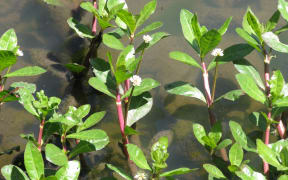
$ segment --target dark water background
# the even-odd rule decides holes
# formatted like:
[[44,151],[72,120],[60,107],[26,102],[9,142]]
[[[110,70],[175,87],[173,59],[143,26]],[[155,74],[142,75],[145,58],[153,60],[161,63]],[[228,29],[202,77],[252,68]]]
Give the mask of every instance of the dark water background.
[[[88,46],[88,42],[78,37],[67,25],[66,21],[71,15],[85,24],[90,24],[92,16],[78,8],[80,0],[63,0],[64,6],[55,8],[47,5],[39,0],[0,0],[0,35],[10,28],[14,28],[18,37],[19,44],[24,53],[19,59],[14,69],[28,65],[40,65],[49,71],[40,77],[32,78],[23,78],[13,79],[13,81],[25,81],[37,83],[38,90],[44,89],[48,96],[57,96],[64,99],[64,105],[77,105],[85,103],[91,103],[94,111],[107,110],[107,115],[97,127],[106,131],[110,137],[111,143],[104,150],[86,155],[88,164],[94,169],[85,179],[99,179],[99,173],[104,167],[104,162],[108,162],[125,167],[126,165],[124,158],[117,144],[121,139],[116,114],[114,102],[106,96],[87,93],[87,87],[73,89],[69,88],[69,77],[67,80],[67,72],[62,65],[76,58]],[[220,27],[227,17],[233,16],[232,22],[219,47],[223,49],[232,45],[243,41],[235,32],[235,28],[241,26],[242,18],[249,5],[262,22],[267,20],[277,8],[277,1],[264,0],[159,0],[157,10],[148,23],[161,20],[165,25],[160,29],[173,35],[162,41],[153,48],[147,51],[144,57],[144,62],[140,73],[142,77],[151,77],[159,81],[162,85],[179,80],[191,82],[203,91],[203,87],[200,70],[171,60],[168,55],[170,51],[177,50],[189,53],[196,59],[197,57],[183,37],[179,19],[180,10],[184,8],[198,14],[198,19],[202,25],[206,25],[208,29]],[[160,132],[172,136],[173,140],[169,150],[170,156],[168,160],[169,169],[185,166],[191,168],[199,168],[203,164],[211,161],[209,155],[197,141],[192,133],[192,123],[202,123],[208,130],[209,126],[206,106],[197,100],[185,97],[170,95],[161,87],[153,90],[154,104],[151,112],[138,123],[138,129],[141,133],[140,140],[145,152],[148,150],[151,139]],[[0,151],[10,148],[16,145],[21,145],[21,151],[25,148],[25,141],[18,136],[22,133],[33,133],[37,134],[39,122],[22,108],[18,103],[11,103],[3,106],[1,110],[0,127]],[[223,101],[217,104],[214,110],[218,119],[222,121],[225,137],[231,137],[228,124],[229,120],[233,120],[239,122],[248,134],[257,135],[258,130],[246,119],[251,112],[264,109],[262,105],[243,95],[237,102]],[[219,77],[217,84],[216,97],[239,87],[234,77],[236,72],[232,64],[227,64],[220,66]],[[272,61],[271,69],[280,69],[286,79],[288,71],[287,54],[276,54],[277,58]],[[261,55],[254,52],[246,58],[260,70],[261,76],[263,73],[263,61]],[[128,6],[136,14],[149,0],[127,0]],[[178,178],[180,179],[207,179],[207,174],[202,169],[193,173]],[[10,163],[17,153],[0,157],[0,167]],[[252,154],[246,154],[251,159],[253,164],[260,168],[261,160]],[[108,48],[101,45],[99,51],[99,56],[104,58]],[[280,37],[283,42],[288,42],[287,36],[284,32]]]

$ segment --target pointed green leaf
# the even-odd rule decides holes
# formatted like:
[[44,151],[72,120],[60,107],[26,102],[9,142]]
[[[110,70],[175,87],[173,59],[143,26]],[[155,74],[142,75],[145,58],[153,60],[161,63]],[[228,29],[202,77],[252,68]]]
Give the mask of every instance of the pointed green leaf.
[[157,2],[156,0],[153,0],[151,1],[145,5],[141,11],[138,19],[137,20],[136,24],[136,28],[140,26],[154,13],[156,8]]
[[92,32],[90,28],[80,23],[72,17],[70,17],[67,21],[67,22],[71,29],[72,28],[79,36],[79,37],[83,38],[87,37],[85,38],[91,38],[91,39],[95,37]]
[[200,143],[201,143],[204,147],[205,143],[202,139],[205,135],[206,137],[206,133],[204,127],[200,124],[194,123],[193,126],[193,131],[194,135],[199,142]]
[[77,180],[80,173],[80,163],[78,161],[74,160],[73,161],[69,161],[66,165],[62,167],[57,171],[55,176],[56,176],[58,180]]
[[144,154],[140,148],[133,144],[128,144],[126,145],[127,149],[130,159],[131,160],[136,164],[139,168],[144,169],[151,171],[151,169],[147,162],[147,161]]
[[266,96],[265,95],[258,87],[254,81],[249,75],[245,74],[238,74],[237,73],[236,78],[242,90],[248,95],[255,100],[261,102],[263,104],[264,104],[266,100]]
[[24,156],[24,162],[26,170],[31,180],[32,179],[40,179],[43,174],[44,176],[44,164],[41,153],[40,152],[38,149],[32,142],[28,141],[28,142],[25,149]]
[[224,139],[226,140],[221,141],[218,145],[216,149],[219,150],[225,148],[231,144],[232,144],[232,140],[228,139]]
[[281,93],[283,88],[285,84],[285,81],[280,70],[276,70],[278,71],[274,71],[269,83],[270,85],[270,89],[271,89],[270,91],[272,96],[272,100],[275,100],[281,97],[282,95]]
[[16,57],[12,51],[0,50],[0,71],[2,71],[10,66],[14,65],[17,61]]
[[186,39],[190,44],[193,44],[193,41],[195,38],[193,30],[191,24],[192,17],[194,16],[191,12],[185,9],[182,9],[180,13],[180,20],[182,28],[182,29],[184,36]]
[[15,32],[14,29],[10,29],[8,30],[1,36],[0,41],[0,50],[13,51],[14,51],[16,47],[17,49],[17,37]]
[[279,99],[274,102],[273,101],[273,106],[280,107],[288,107],[288,97],[284,97],[280,99]]
[[213,29],[203,35],[200,40],[200,48],[201,56],[199,57],[203,58],[205,57],[207,53],[214,49],[220,42],[222,38],[220,34],[217,30]]
[[27,76],[34,76],[39,75],[46,72],[47,71],[42,68],[37,66],[29,66],[22,68],[10,73],[7,74],[3,77],[15,77],[22,76],[20,77]]
[[276,27],[280,18],[280,11],[278,10],[277,9],[271,17],[266,24],[266,32],[271,31]]
[[107,167],[118,174],[122,177],[127,180],[133,180],[133,179],[130,175],[126,175],[128,174],[123,171],[125,170],[122,170],[122,169],[115,166],[111,164],[106,164]]
[[288,53],[288,45],[284,44],[281,42],[280,41],[278,36],[272,32],[267,32],[263,34],[262,37],[265,43],[274,50],[280,52],[284,53]]
[[80,119],[82,119],[88,115],[90,111],[91,107],[91,105],[89,104],[85,104],[87,105],[83,105],[78,108],[77,109],[75,112],[73,112],[74,115]]
[[107,46],[111,48],[119,50],[123,50],[124,48],[124,46],[121,41],[114,36],[109,34],[104,34],[103,37],[103,43]]
[[238,90],[233,90],[226,93],[215,100],[214,103],[218,102],[222,99],[230,100],[231,101],[235,101],[239,99],[243,94],[244,96],[244,92],[242,90],[236,89]]
[[197,61],[187,54],[179,51],[174,51],[169,53],[170,58],[171,58],[184,63],[198,68],[202,69],[200,65],[197,62]]
[[254,39],[250,34],[241,28],[236,28],[236,33],[246,41],[247,43],[258,51],[261,52],[261,50],[259,46],[259,42]]
[[243,150],[241,146],[237,143],[235,143],[231,148],[229,152],[229,158],[231,165],[234,165],[239,167],[241,165],[243,158]]
[[155,30],[163,26],[163,23],[159,21],[155,22],[151,23],[153,24],[148,25],[145,27],[139,32],[134,36],[136,37],[142,35],[143,35],[150,32]]
[[11,95],[10,91],[6,90],[4,90],[0,92],[0,102],[10,102],[19,100],[19,98],[15,95],[12,93]]
[[103,93],[115,99],[116,99],[116,96],[113,94],[111,92],[108,88],[106,84],[97,77],[93,77],[89,79],[89,85]]
[[288,3],[284,0],[279,0],[278,3],[278,9],[280,12],[283,18],[287,21],[288,21],[288,13],[287,9],[288,7]]
[[211,130],[208,134],[208,137],[214,141],[216,145],[217,143],[218,145],[218,143],[220,140],[222,136],[222,129],[221,122],[219,121],[217,122],[213,125]]
[[210,175],[213,177],[218,178],[226,178],[223,174],[216,166],[209,164],[204,164],[203,167],[209,174]]
[[192,172],[198,170],[198,168],[191,169],[184,167],[180,168],[178,168],[170,171],[161,173],[160,176],[161,177],[167,177],[177,175],[187,174]]
[[134,16],[129,12],[123,9],[124,10],[120,10],[117,14],[118,17],[129,27],[130,33],[134,33],[136,28],[136,20]]
[[59,148],[53,144],[48,144],[45,146],[45,150],[46,160],[47,160],[52,163],[59,166],[63,166],[68,163],[68,159],[64,152]]
[[6,180],[29,180],[29,179],[25,173],[18,167],[13,165],[6,165],[2,167],[1,170],[2,175],[4,176]]
[[193,14],[195,15],[192,17],[191,23],[194,35],[197,40],[198,43],[200,43],[200,41],[202,34],[200,28],[200,26],[198,20],[197,14]]
[[70,159],[80,154],[96,151],[97,151],[97,150],[94,144],[90,143],[86,141],[82,141],[82,139],[71,151],[70,153],[69,151],[69,159]]
[[241,171],[236,171],[235,174],[243,180],[266,180],[265,176],[262,174],[253,170],[253,169],[246,164],[242,167]]
[[261,113],[258,112],[254,112],[250,114],[248,118],[254,125],[260,128],[263,132],[265,131],[267,126],[267,122],[266,120]]
[[232,16],[227,19],[226,20],[222,26],[218,29],[218,31],[222,37],[224,34],[225,34],[232,20]]
[[172,94],[181,95],[185,96],[192,97],[196,98],[206,103],[206,100],[204,96],[200,90],[193,86],[188,83],[183,82],[179,81],[178,82],[170,83],[172,84],[165,85],[165,90],[170,93]]
[[262,31],[261,29],[261,25],[259,21],[252,11],[250,10],[248,10],[247,15],[247,19],[248,23],[257,36],[260,40],[262,39],[261,36]]
[[100,111],[102,112],[93,113],[95,114],[90,115],[80,127],[80,129],[79,127],[80,131],[87,129],[93,126],[99,122],[104,117],[106,113],[105,111]]

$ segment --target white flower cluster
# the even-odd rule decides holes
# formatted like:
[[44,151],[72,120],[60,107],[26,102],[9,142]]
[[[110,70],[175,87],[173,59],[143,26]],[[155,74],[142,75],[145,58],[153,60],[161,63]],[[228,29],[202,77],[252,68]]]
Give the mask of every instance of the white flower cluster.
[[224,54],[222,49],[220,48],[216,48],[212,51],[211,55],[216,57],[219,56],[223,56]]
[[133,86],[140,86],[142,81],[141,77],[137,75],[133,75],[130,79],[131,83],[132,81]]
[[152,37],[149,35],[145,35],[144,34],[143,39],[145,43],[150,43],[148,42],[152,41]]
[[19,56],[23,56],[24,55],[23,51],[22,51],[19,49],[17,49],[16,55]]
[[135,180],[146,180],[148,178],[146,174],[143,172],[137,172],[137,173],[134,177]]

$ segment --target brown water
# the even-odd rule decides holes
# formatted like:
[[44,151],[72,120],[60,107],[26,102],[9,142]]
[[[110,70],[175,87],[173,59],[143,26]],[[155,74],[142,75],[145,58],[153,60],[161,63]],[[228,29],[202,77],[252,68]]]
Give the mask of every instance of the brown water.
[[[101,175],[97,174],[105,167],[99,162],[107,162],[126,167],[124,158],[117,144],[120,140],[120,136],[114,104],[111,99],[105,96],[97,96],[86,92],[87,88],[72,91],[75,98],[70,95],[69,81],[66,77],[67,72],[61,64],[67,63],[87,46],[87,42],[77,37],[69,28],[66,21],[71,15],[80,19],[82,23],[89,24],[91,20],[90,16],[77,8],[80,0],[64,0],[64,7],[55,8],[47,5],[38,0],[28,0],[24,1],[14,0],[1,0],[0,5],[0,35],[9,28],[14,28],[18,36],[19,44],[24,52],[24,56],[20,58],[15,68],[27,65],[39,65],[47,69],[48,73],[36,78],[23,78],[13,79],[13,81],[25,81],[37,83],[38,90],[44,89],[47,95],[65,98],[65,105],[75,105],[88,102],[92,104],[94,111],[107,110],[107,115],[97,127],[105,130],[109,135],[111,142],[108,147],[101,151],[87,155],[88,164],[95,169],[85,179],[98,179]],[[197,13],[200,23],[212,28],[219,28],[228,16],[233,16],[233,20],[228,31],[219,46],[223,49],[235,43],[244,42],[235,32],[235,28],[241,26],[242,18],[249,5],[256,15],[263,21],[269,18],[277,7],[277,2],[268,0],[197,0],[158,0],[158,7],[156,13],[148,22],[163,21],[164,25],[161,29],[173,35],[146,52],[143,65],[140,74],[144,77],[151,77],[159,81],[162,85],[179,80],[191,82],[199,88],[203,89],[200,70],[188,66],[171,60],[168,55],[169,51],[178,50],[186,52],[197,58],[183,37],[179,19],[180,10],[184,8]],[[192,133],[192,124],[196,122],[209,127],[206,107],[198,100],[179,96],[169,95],[162,86],[153,90],[154,104],[151,112],[138,123],[138,129],[141,133],[140,139],[143,147],[149,147],[150,141],[157,133],[166,130],[170,130],[168,134],[174,138],[169,149],[170,156],[168,160],[169,169],[185,166],[191,168],[200,168],[202,164],[211,161],[208,154],[196,140]],[[37,133],[39,123],[17,103],[11,103],[3,106],[1,110],[0,143],[0,151],[10,148],[16,145],[21,145],[21,151],[25,146],[25,141],[18,136],[22,133]],[[230,137],[228,121],[233,120],[239,122],[248,133],[255,132],[253,126],[247,119],[248,115],[252,112],[264,108],[260,105],[245,95],[236,102],[223,101],[217,104],[215,111],[218,119],[222,121],[225,136]],[[219,78],[217,85],[216,97],[221,95],[230,90],[239,88],[234,77],[236,72],[232,64],[227,64],[220,67]],[[277,54],[277,64],[272,62],[272,69],[280,69],[286,78],[288,65],[285,61],[286,55]],[[134,12],[138,12],[149,0],[128,0],[128,6]],[[262,61],[261,56],[254,52],[247,58],[263,73]],[[201,170],[184,176],[179,177],[179,179],[207,179],[207,174]],[[12,155],[0,156],[0,167],[11,162],[17,152]],[[99,56],[104,57],[108,48],[100,45]],[[254,164],[260,164],[261,160],[249,154],[254,160]],[[284,33],[281,38],[287,41],[287,37]]]

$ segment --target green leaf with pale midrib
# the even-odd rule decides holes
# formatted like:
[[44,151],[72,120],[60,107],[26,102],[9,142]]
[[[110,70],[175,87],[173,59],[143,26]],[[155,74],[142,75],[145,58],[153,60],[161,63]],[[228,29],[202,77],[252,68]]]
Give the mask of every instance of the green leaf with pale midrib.
[[202,35],[202,36],[200,40],[200,50],[201,54],[200,57],[203,58],[205,57],[207,53],[214,49],[220,42],[222,38],[220,34],[217,30],[213,29]]
[[3,77],[17,77],[22,76],[20,77],[27,76],[34,76],[42,74],[46,72],[46,70],[40,67],[36,66],[30,66],[22,68],[10,73],[7,74]]
[[174,51],[169,53],[170,58],[171,58],[184,63],[198,68],[202,69],[200,65],[197,62],[197,61],[187,54],[179,51]]
[[204,164],[203,167],[209,174],[216,178],[226,178],[223,174],[216,166],[209,164]]
[[145,5],[141,11],[138,19],[137,20],[136,24],[136,28],[143,24],[155,11],[157,3],[157,1],[155,0],[153,0],[151,1]]
[[131,160],[140,168],[142,169],[146,169],[151,171],[151,169],[147,162],[147,161],[144,154],[140,148],[133,144],[128,144],[126,145],[127,149],[130,159]]
[[45,151],[46,159],[50,162],[56,165],[61,166],[66,165],[64,164],[68,163],[68,159],[64,152],[59,148],[53,144],[47,144],[45,147]]

